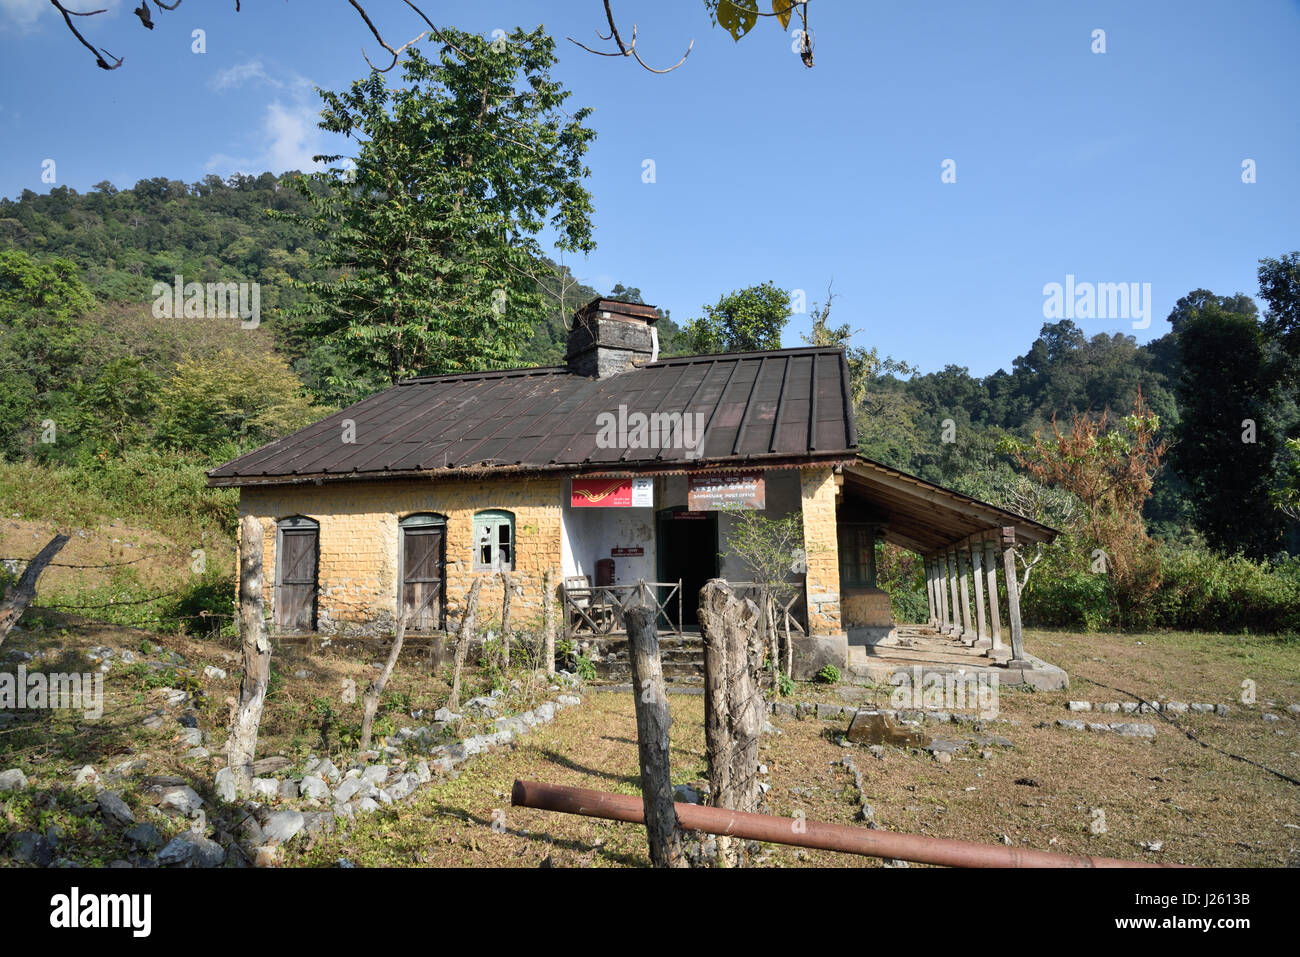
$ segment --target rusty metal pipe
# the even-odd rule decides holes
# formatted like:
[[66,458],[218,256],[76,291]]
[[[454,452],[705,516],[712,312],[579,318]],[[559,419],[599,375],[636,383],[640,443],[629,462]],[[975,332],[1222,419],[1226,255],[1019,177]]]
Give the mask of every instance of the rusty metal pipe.
[[[1026,867],[1133,868],[1181,866],[1066,854],[877,830],[680,803],[674,806],[683,829],[760,841],[951,867]],[[515,780],[512,791],[512,805],[639,824],[644,824],[643,800],[639,797],[543,783]]]

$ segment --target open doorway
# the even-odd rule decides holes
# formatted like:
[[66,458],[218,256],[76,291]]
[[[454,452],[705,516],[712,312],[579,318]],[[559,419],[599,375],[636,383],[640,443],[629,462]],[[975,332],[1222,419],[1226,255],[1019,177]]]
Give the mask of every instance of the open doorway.
[[679,612],[683,628],[699,628],[698,606],[700,590],[709,579],[717,577],[719,570],[718,518],[716,512],[695,512],[680,507],[659,511],[657,523],[658,580],[665,582],[682,581],[681,591],[666,604],[665,609],[673,624],[677,624]]

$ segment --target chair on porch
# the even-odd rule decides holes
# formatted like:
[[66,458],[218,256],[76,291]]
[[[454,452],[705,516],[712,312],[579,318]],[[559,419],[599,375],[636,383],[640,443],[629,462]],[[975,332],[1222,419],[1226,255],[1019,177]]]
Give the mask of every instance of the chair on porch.
[[581,631],[584,624],[595,633],[603,633],[608,631],[612,623],[614,608],[604,597],[597,594],[591,584],[589,575],[565,576],[563,584],[565,594],[569,607],[570,631],[574,633]]

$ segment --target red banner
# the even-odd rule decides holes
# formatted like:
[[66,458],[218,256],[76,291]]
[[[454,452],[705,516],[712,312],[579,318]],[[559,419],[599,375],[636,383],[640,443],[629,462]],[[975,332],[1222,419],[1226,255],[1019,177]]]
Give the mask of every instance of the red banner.
[[590,479],[574,478],[572,485],[571,507],[632,507],[632,478],[616,479]]

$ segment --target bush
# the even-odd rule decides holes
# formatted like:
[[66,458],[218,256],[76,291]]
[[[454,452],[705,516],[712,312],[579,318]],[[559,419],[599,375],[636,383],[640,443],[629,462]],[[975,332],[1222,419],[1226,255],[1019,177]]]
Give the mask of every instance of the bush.
[[1074,571],[1062,575],[1040,574],[1043,570],[1035,569],[1037,577],[1032,579],[1022,599],[1022,611],[1027,623],[1048,626],[1081,626],[1088,630],[1096,630],[1113,621],[1116,611],[1112,584],[1107,576],[1086,571]]
[[814,678],[815,682],[826,684],[837,684],[841,679],[841,672],[837,667],[830,665],[826,665],[817,672]]
[[174,596],[159,604],[158,614],[164,626],[171,625],[197,636],[237,635],[234,606],[236,595],[236,583],[232,576],[211,572],[202,576],[197,576]]
[[[1130,610],[1122,622],[1126,627],[1153,627],[1195,631],[1248,632],[1300,635],[1300,558],[1284,557],[1271,561],[1254,561],[1240,555],[1221,556],[1201,546],[1163,546],[1158,553],[1158,583],[1148,598]],[[1021,603],[1027,624],[1094,629],[1122,623],[1110,576],[1060,567],[1068,559],[1058,555],[1035,570]]]

